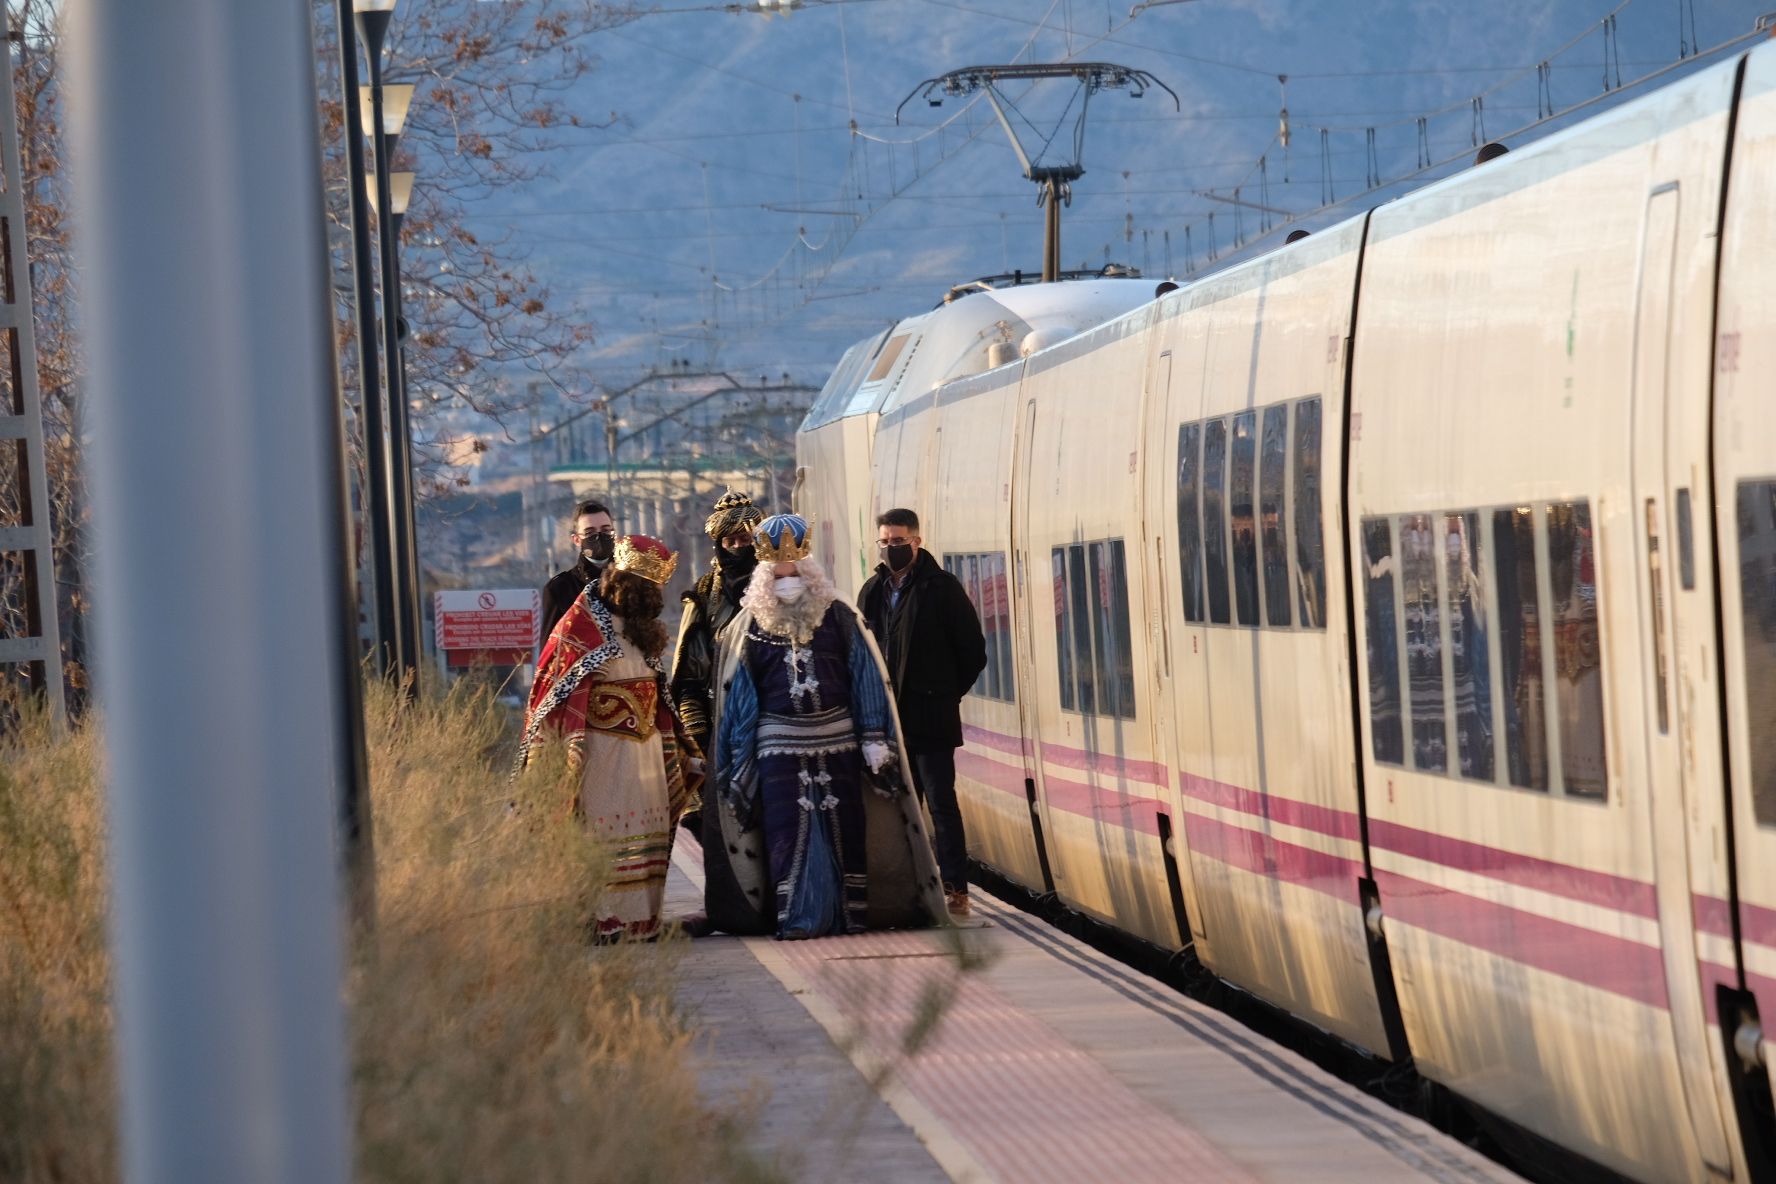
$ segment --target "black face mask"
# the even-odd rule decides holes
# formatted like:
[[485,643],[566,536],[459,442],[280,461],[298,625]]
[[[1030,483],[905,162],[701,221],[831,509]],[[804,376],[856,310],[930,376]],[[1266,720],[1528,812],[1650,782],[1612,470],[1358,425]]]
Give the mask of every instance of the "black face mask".
[[911,544],[896,544],[885,548],[884,555],[886,562],[891,571],[897,574],[907,568],[913,560],[915,550]]
[[581,549],[582,557],[595,566],[602,566],[610,561],[614,553],[615,536],[600,534],[587,538]]
[[718,547],[716,555],[717,564],[725,583],[734,584],[748,580],[758,564],[756,552],[749,547],[736,552]]

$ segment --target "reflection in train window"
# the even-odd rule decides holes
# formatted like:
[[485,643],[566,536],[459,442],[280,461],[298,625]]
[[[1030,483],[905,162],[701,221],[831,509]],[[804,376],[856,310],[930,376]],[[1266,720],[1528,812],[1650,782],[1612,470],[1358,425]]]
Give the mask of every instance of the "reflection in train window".
[[[1404,765],[1406,741],[1410,737],[1412,768],[1546,792],[1556,784],[1568,796],[1601,801],[1607,794],[1606,744],[1595,541],[1588,501],[1547,505],[1410,515],[1362,520],[1371,729],[1376,761]],[[1560,740],[1559,778],[1551,782],[1549,756],[1555,734]],[[1770,677],[1776,691],[1776,624],[1773,620]],[[1398,644],[1405,655],[1405,711],[1402,702]],[[1393,619],[1396,574],[1399,582],[1399,618]],[[1772,823],[1776,823],[1776,788],[1772,785]]]
[[1133,720],[1136,714],[1133,661],[1124,540],[1110,539],[1052,549],[1055,577],[1061,708]]
[[1072,656],[1070,617],[1066,573],[1065,548],[1054,547],[1051,554],[1055,623],[1057,646],[1057,664],[1061,707],[1065,710],[1075,710],[1074,692],[1075,678]]
[[[979,618],[986,646],[987,663],[969,694],[1009,702],[1015,701],[1012,644],[1004,552],[969,554],[945,554],[944,567],[955,575],[963,586]],[[1060,625],[1060,610],[1063,602],[1057,600],[1057,629]],[[1069,658],[1063,647],[1062,660]]]
[[1202,571],[1202,538],[1199,499],[1199,483],[1202,425],[1198,423],[1180,425],[1177,482],[1177,508],[1180,552],[1179,567],[1185,617],[1187,622],[1202,622],[1206,617]]
[[1414,768],[1440,772],[1447,768],[1447,754],[1440,604],[1436,574],[1436,540],[1430,515],[1409,515],[1401,518],[1399,531],[1401,587]]
[[1293,498],[1299,618],[1302,627],[1323,629],[1326,625],[1325,608],[1325,574],[1321,520],[1320,463],[1321,403],[1317,397],[1298,402],[1295,413],[1295,444]]
[[1227,441],[1226,419],[1212,419],[1205,424],[1203,471],[1203,539],[1210,622],[1218,624],[1231,623],[1226,547],[1225,490]]
[[1455,711],[1457,763],[1462,777],[1490,782],[1494,777],[1495,753],[1486,594],[1478,513],[1471,511],[1444,516],[1444,544],[1452,686]]
[[969,555],[965,557],[966,573],[963,582],[980,621],[987,653],[987,664],[978,677],[972,689],[972,693],[998,698],[996,638],[988,626],[983,590],[981,555]]
[[1548,790],[1546,723],[1543,708],[1543,670],[1533,513],[1528,506],[1493,511],[1493,545],[1496,577],[1503,717],[1510,784],[1523,788]]
[[1254,522],[1254,496],[1256,445],[1256,418],[1254,412],[1243,412],[1233,417],[1231,444],[1229,508],[1231,527],[1231,559],[1238,624],[1253,626],[1261,625],[1258,603],[1256,540]]
[[[1767,721],[1771,703],[1776,702],[1776,480],[1740,481],[1737,491],[1737,515],[1740,556],[1740,592],[1744,634],[1745,700],[1752,721]],[[1776,728],[1765,723],[1748,727],[1751,788],[1756,819],[1762,825],[1776,825]]]
[[998,639],[998,660],[1000,672],[1000,689],[1005,700],[1016,701],[1014,668],[1013,636],[1009,603],[1009,584],[1006,555],[1002,552],[996,552],[989,556],[992,577],[982,591],[987,592],[993,630]]
[[1398,765],[1404,762],[1395,604],[1395,577],[1389,521],[1384,518],[1364,519],[1362,529],[1365,566],[1365,616],[1372,741],[1375,760]]
[[1103,617],[1096,632],[1100,639],[1100,666],[1098,682],[1105,697],[1104,713],[1126,719],[1135,719],[1135,702],[1131,631],[1128,604],[1125,548],[1122,538],[1092,543],[1092,571],[1098,594],[1096,604]]
[[1266,623],[1274,628],[1291,626],[1291,592],[1287,551],[1284,496],[1287,470],[1288,405],[1279,403],[1264,410],[1260,449],[1259,496],[1259,521]]
[[1074,642],[1078,709],[1083,714],[1090,715],[1098,713],[1101,689],[1097,683],[1097,664],[1094,658],[1090,606],[1091,600],[1085,567],[1085,550],[1082,544],[1073,544],[1068,550],[1070,594],[1069,602]]
[[1561,744],[1561,771],[1566,795],[1604,799],[1607,787],[1604,735],[1604,705],[1593,531],[1588,502],[1549,505],[1546,510],[1551,594],[1549,612],[1553,628],[1556,681],[1555,709]]

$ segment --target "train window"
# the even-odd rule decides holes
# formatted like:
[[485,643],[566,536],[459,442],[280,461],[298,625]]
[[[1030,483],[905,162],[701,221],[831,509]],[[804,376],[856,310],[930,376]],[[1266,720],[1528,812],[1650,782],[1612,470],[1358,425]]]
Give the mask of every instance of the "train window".
[[999,685],[1002,698],[1008,702],[1016,701],[1013,642],[1009,606],[1009,588],[1005,553],[994,553],[989,558],[991,568],[989,602],[993,630],[999,640],[997,651],[1000,675]]
[[1057,644],[1057,668],[1059,680],[1060,704],[1063,710],[1074,710],[1076,706],[1074,697],[1075,679],[1072,651],[1072,634],[1067,583],[1065,548],[1055,546],[1051,553],[1055,624]]
[[[962,584],[979,618],[987,653],[987,664],[969,694],[1010,702],[1014,701],[1013,660],[1006,577],[1006,561],[1003,553],[945,555],[944,565]],[[1061,638],[1068,636],[1058,616],[1065,597],[1057,600],[1057,631]],[[1060,654],[1064,669],[1070,669],[1068,654],[1064,646]]]
[[1288,404],[1276,404],[1264,410],[1260,448],[1258,527],[1261,549],[1266,623],[1273,627],[1288,627],[1292,624],[1289,567],[1286,542],[1285,489],[1287,472]]
[[1678,537],[1679,562],[1681,586],[1685,590],[1695,590],[1695,573],[1691,495],[1688,486],[1676,490],[1675,514]]
[[1089,546],[1094,633],[1096,644],[1096,676],[1100,709],[1104,715],[1130,719],[1135,717],[1134,682],[1130,625],[1128,608],[1125,553],[1123,539],[1092,542]]
[[910,335],[902,334],[891,339],[883,349],[865,383],[877,382],[886,376],[903,349]]
[[1085,715],[1095,715],[1099,710],[1101,688],[1097,684],[1097,668],[1093,653],[1091,598],[1086,572],[1085,549],[1082,544],[1073,544],[1068,549],[1069,584],[1070,588],[1069,605],[1074,643],[1078,710]]
[[997,697],[996,639],[989,627],[981,575],[981,557],[977,553],[963,557],[964,572],[962,581],[981,624],[987,655],[987,663],[979,675],[970,692],[978,696]]
[[1136,715],[1135,682],[1133,664],[1131,626],[1128,601],[1125,545],[1122,539],[1110,540],[1113,631],[1117,646],[1116,670],[1119,690],[1119,716],[1132,720]]
[[1231,528],[1231,562],[1238,623],[1244,626],[1260,626],[1254,508],[1256,445],[1256,416],[1252,411],[1233,416],[1231,439],[1229,509]]
[[1442,773],[1447,767],[1447,746],[1440,602],[1436,569],[1436,539],[1431,515],[1408,515],[1400,518],[1401,585],[1414,768]]
[[1200,512],[1200,488],[1202,424],[1197,423],[1180,425],[1177,482],[1177,507],[1180,555],[1179,568],[1185,617],[1188,622],[1203,622],[1206,617],[1202,565],[1202,532]]
[[1398,636],[1395,605],[1395,574],[1389,521],[1384,518],[1364,519],[1362,529],[1365,569],[1365,615],[1372,743],[1375,760],[1396,765],[1404,763],[1398,658]]
[[1227,529],[1225,513],[1225,492],[1227,441],[1227,421],[1223,418],[1207,421],[1204,432],[1203,483],[1203,543],[1210,622],[1225,625],[1231,621],[1227,560]]
[[1581,502],[1549,505],[1546,510],[1551,598],[1548,607],[1553,628],[1556,683],[1555,711],[1561,742],[1561,772],[1567,795],[1603,799],[1607,793],[1603,691],[1593,531],[1588,502]]
[[1321,519],[1321,402],[1317,397],[1300,400],[1295,410],[1293,507],[1296,557],[1297,599],[1299,622],[1305,629],[1326,627],[1325,604],[1325,573]]
[[1509,781],[1516,787],[1543,790],[1548,788],[1546,723],[1544,714],[1543,669],[1533,513],[1527,506],[1493,511],[1493,554],[1496,576],[1501,683]]
[[[1740,556],[1740,584],[1745,674],[1745,702],[1755,721],[1776,699],[1776,480],[1740,481],[1737,491],[1737,513]],[[1751,789],[1755,816],[1760,825],[1776,825],[1776,730],[1768,726],[1748,727]]]
[[1465,778],[1490,782],[1494,777],[1494,734],[1487,609],[1478,512],[1469,511],[1444,516],[1445,565],[1452,679],[1451,692],[1455,708],[1456,750],[1459,772]]

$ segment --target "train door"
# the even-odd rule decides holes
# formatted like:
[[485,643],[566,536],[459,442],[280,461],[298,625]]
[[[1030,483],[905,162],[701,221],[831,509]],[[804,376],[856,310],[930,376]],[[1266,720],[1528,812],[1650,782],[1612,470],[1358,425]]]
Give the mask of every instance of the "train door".
[[1645,213],[1635,331],[1632,486],[1638,557],[1638,607],[1644,668],[1640,673],[1657,902],[1670,1015],[1689,1120],[1703,1158],[1716,1172],[1730,1176],[1732,1166],[1716,1084],[1720,1078],[1698,970],[1698,937],[1693,900],[1713,897],[1725,860],[1716,854],[1722,832],[1719,770],[1706,751],[1718,751],[1716,664],[1708,660],[1714,637],[1713,594],[1694,556],[1695,537],[1709,538],[1707,498],[1693,496],[1696,488],[1706,489],[1707,400],[1675,397],[1670,385],[1672,300],[1681,197],[1674,181],[1651,191]]
[[1045,612],[1053,612],[1052,587],[1047,563],[1036,564],[1030,543],[1031,480],[1038,406],[1033,398],[1017,403],[1012,473],[1010,543],[1013,570],[1013,617],[1015,632],[1015,685],[1021,690],[1017,697],[1021,741],[1020,754],[1032,834],[1039,861],[1044,891],[1052,893],[1057,886],[1046,843],[1045,811],[1040,792],[1040,726],[1033,624]]
[[1142,553],[1148,611],[1150,691],[1153,750],[1168,777],[1164,794],[1171,806],[1160,821],[1168,888],[1177,917],[1179,941],[1187,944],[1200,935],[1200,914],[1183,834],[1184,818],[1177,792],[1178,753],[1174,699],[1175,694],[1173,645],[1167,608],[1175,598],[1176,561],[1168,563],[1165,516],[1175,512],[1177,502],[1174,472],[1176,453],[1170,400],[1173,354],[1169,349],[1160,353],[1149,366],[1143,402],[1141,437],[1142,492],[1141,537],[1147,541]]
[[1715,507],[1719,589],[1736,866],[1736,919],[1723,898],[1707,902],[1723,954],[1727,969],[1720,978],[1731,994],[1720,1020],[1744,1061],[1746,1140],[1751,1156],[1767,1169],[1776,1158],[1776,1115],[1770,1111],[1769,1066],[1776,1065],[1776,1046],[1766,1035],[1776,1030],[1776,431],[1771,430],[1770,374],[1776,373],[1776,333],[1770,332],[1776,289],[1776,188],[1769,184],[1776,155],[1776,45],[1754,50],[1746,60],[1732,153],[1728,199],[1720,238],[1718,331],[1713,348],[1712,498],[1696,498]]

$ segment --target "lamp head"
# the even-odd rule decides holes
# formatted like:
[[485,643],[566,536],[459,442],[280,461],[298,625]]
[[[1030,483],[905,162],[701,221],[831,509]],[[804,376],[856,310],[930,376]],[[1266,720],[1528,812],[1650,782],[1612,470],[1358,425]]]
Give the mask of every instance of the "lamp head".
[[[404,172],[391,172],[389,176],[390,194],[390,211],[393,217],[398,219],[404,216],[408,206],[414,182],[415,174],[409,170]],[[366,177],[369,201],[373,211],[380,214],[378,186],[374,174]]]
[[[414,84],[392,84],[382,86],[382,130],[387,137],[398,137],[403,130],[415,90]],[[371,128],[373,120],[372,87],[360,85],[359,92],[361,125],[367,131]]]

